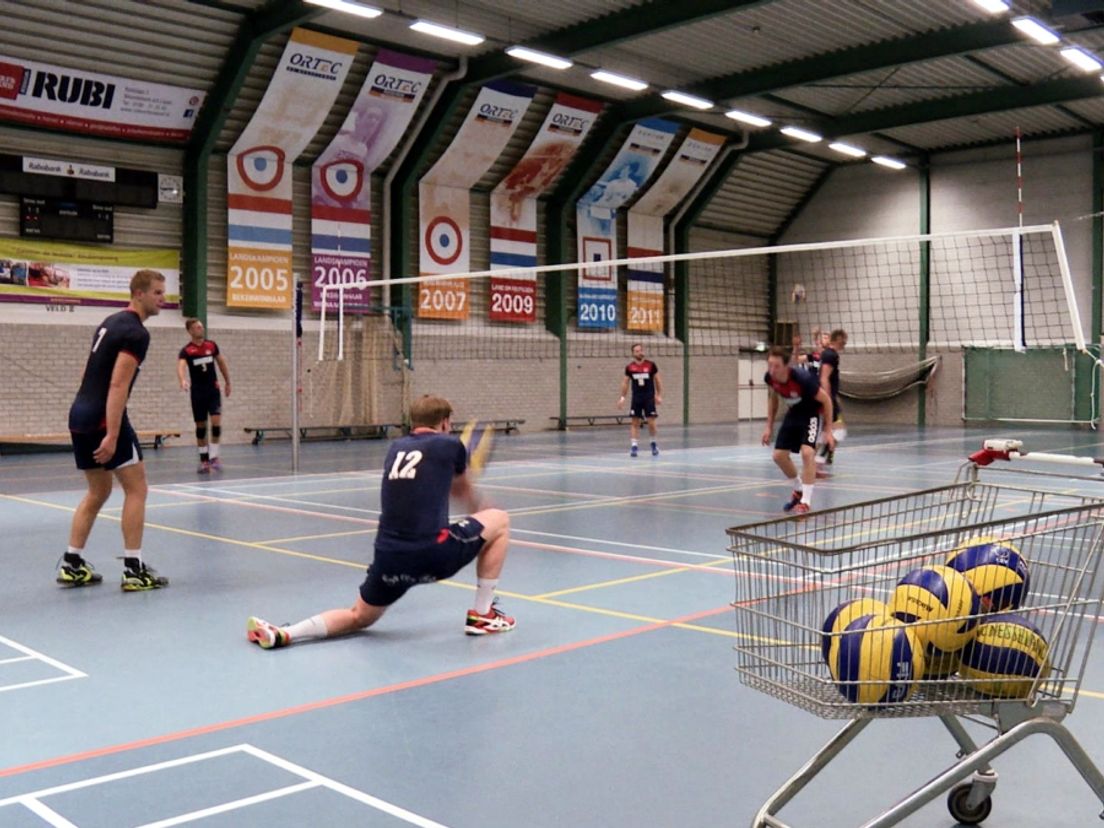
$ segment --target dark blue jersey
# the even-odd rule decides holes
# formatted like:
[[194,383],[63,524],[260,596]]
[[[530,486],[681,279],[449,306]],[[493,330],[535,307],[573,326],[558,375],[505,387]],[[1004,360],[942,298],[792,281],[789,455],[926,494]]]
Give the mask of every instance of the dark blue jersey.
[[188,343],[180,350],[178,358],[186,361],[188,365],[192,395],[201,396],[219,388],[216,373],[216,359],[220,354],[217,344],[210,340],[205,339],[198,346],[193,342]]
[[781,398],[783,403],[791,410],[796,411],[801,414],[810,413],[816,413],[819,409],[819,403],[815,400],[820,388],[818,378],[815,374],[801,367],[790,367],[788,380],[784,383],[780,383],[773,380],[768,372],[764,378],[765,383]]
[[457,437],[436,432],[411,433],[394,441],[389,449],[384,466],[381,494],[381,513],[375,549],[392,552],[415,551],[435,543],[440,530],[448,525],[449,494],[454,478],[464,473],[467,465],[467,451]]
[[[140,365],[144,360],[149,347],[150,335],[136,312],[130,309],[126,309],[110,316],[103,321],[94,334],[81,385],[70,410],[69,429],[75,432],[94,432],[106,428],[106,404],[111,381],[118,355],[125,352],[131,355]],[[130,387],[137,378],[137,370]]]

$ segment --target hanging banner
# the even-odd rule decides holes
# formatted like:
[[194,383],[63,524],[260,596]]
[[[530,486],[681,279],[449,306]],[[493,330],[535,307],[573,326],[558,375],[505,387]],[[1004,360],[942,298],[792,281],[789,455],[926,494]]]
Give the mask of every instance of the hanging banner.
[[140,249],[37,241],[15,238],[0,238],[0,302],[70,305],[126,306],[130,300],[129,283],[136,271],[148,268],[161,272],[166,278],[164,308],[179,307],[179,251],[172,249]]
[[[498,158],[519,124],[535,93],[535,87],[509,82],[499,81],[483,87],[452,142],[437,163],[419,182],[420,248],[420,274],[427,275],[468,272],[470,268],[470,190]],[[466,319],[470,315],[467,280],[444,280],[419,285],[417,317],[439,319]]]
[[203,91],[72,69],[0,55],[0,120],[25,124],[39,128],[48,128],[106,137],[184,142],[188,140],[205,96]]
[[319,130],[337,97],[357,49],[356,42],[297,28],[293,30],[260,105],[228,155],[227,197],[228,215],[227,307],[289,309],[292,303],[292,164]]
[[[490,203],[490,269],[529,267],[537,266],[537,198],[550,187],[570,161],[602,110],[604,104],[560,92],[543,123],[523,157],[492,192]],[[490,277],[489,319],[496,321],[531,323],[536,320],[536,274],[513,274],[506,277]]]
[[[625,143],[598,181],[577,202],[578,262],[598,262],[617,258],[616,241],[616,212],[641,188],[654,172],[678,130],[678,124],[660,119],[647,119],[634,126]],[[580,271],[578,281],[578,328],[615,328],[617,323],[617,275],[613,268],[595,268],[587,271]]]
[[[627,213],[627,257],[659,256],[664,253],[664,220],[686,197],[704,174],[724,143],[724,136],[692,128],[666,168]],[[660,332],[664,330],[664,270],[662,265],[643,265],[628,268],[626,330]]]
[[[312,166],[311,208],[312,284],[311,293],[313,310],[321,310],[322,285],[350,284],[371,279],[371,195],[370,176],[394,150],[414,115],[429,85],[436,65],[434,61],[381,49],[377,54],[363,85],[340,130]],[[344,312],[366,313],[374,302],[367,289],[344,290]],[[341,302],[336,290],[327,293],[328,310],[336,310]]]

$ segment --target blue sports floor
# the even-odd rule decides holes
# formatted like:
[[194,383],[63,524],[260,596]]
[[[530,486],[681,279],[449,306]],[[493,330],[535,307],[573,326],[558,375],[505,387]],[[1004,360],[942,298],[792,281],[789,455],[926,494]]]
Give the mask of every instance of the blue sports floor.
[[[145,544],[147,561],[173,580],[166,591],[123,594],[119,589],[118,492],[100,517],[86,554],[106,576],[100,587],[62,591],[52,578],[83,483],[65,453],[0,457],[0,507],[5,567],[0,589],[0,826],[8,828],[200,825],[206,828],[373,826],[669,828],[748,825],[763,801],[840,727],[741,686],[734,668],[733,570],[725,528],[778,515],[789,489],[758,442],[761,426],[662,428],[660,457],[628,458],[626,428],[501,436],[482,484],[490,500],[511,512],[514,538],[498,595],[519,626],[507,635],[471,638],[461,632],[475,573],[412,591],[369,632],[266,652],[246,643],[243,624],[251,613],[283,623],[351,602],[371,554],[385,441],[304,444],[301,474],[291,476],[288,443],[229,447],[223,474],[197,478],[194,451],[183,445],[147,453],[151,487]],[[795,827],[848,828],[872,818],[954,761],[954,744],[936,720],[878,720],[780,816]],[[950,482],[965,455],[990,436],[1019,436],[1034,450],[1100,454],[1104,437],[1084,430],[855,430],[837,454],[834,478],[817,486],[815,506],[838,505]],[[1100,804],[1049,739],[1027,740],[1001,758],[990,828],[1078,828],[1098,824]],[[1096,647],[1070,727],[1096,761],[1104,761],[1104,650]],[[920,827],[954,825],[941,799],[901,824]]]

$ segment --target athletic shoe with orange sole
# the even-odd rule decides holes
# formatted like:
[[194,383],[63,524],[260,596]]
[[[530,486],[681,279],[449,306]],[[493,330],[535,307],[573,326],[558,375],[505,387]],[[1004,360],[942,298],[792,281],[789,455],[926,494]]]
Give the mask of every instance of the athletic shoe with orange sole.
[[290,638],[287,633],[275,625],[257,617],[248,617],[247,622],[247,639],[264,649],[269,649],[287,646],[290,642]]
[[513,629],[516,625],[516,620],[512,617],[505,615],[497,606],[497,602],[492,605],[487,615],[481,614],[472,609],[468,611],[465,626],[465,633],[469,635],[483,635],[506,632]]

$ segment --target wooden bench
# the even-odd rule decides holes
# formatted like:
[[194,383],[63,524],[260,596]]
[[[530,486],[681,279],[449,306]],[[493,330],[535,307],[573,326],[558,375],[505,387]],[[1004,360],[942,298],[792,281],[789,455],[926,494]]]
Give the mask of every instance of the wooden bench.
[[[495,431],[507,434],[519,430],[519,426],[527,422],[523,419],[509,418],[505,419],[499,419],[477,420],[478,425],[482,428],[491,427]],[[466,423],[452,423],[451,433],[456,434],[461,433]]]
[[[402,423],[382,423],[344,426],[303,426],[298,429],[300,440],[328,440],[375,439],[386,438],[390,429],[402,429]],[[267,437],[278,434],[290,439],[293,431],[291,426],[273,426],[269,427],[244,427],[245,433],[252,435],[252,445],[260,445]]]
[[553,416],[548,418],[556,423],[559,430],[568,430],[570,426],[585,427],[595,427],[627,424],[631,419],[631,415],[626,412],[621,414],[583,415],[574,415],[565,417]]
[[[29,451],[54,450],[60,451],[68,449],[71,445],[71,436],[69,432],[58,432],[54,433],[37,433],[0,435],[0,453],[25,453]],[[160,449],[168,439],[181,437],[181,431],[170,429],[136,430],[140,445],[147,448]]]

